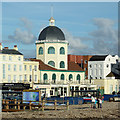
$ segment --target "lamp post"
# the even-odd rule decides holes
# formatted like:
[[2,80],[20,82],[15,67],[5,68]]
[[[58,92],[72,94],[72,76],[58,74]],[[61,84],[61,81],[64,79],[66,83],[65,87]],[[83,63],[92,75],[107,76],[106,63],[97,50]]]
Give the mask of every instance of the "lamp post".
[[33,90],[34,78],[34,69],[32,69],[32,88]]

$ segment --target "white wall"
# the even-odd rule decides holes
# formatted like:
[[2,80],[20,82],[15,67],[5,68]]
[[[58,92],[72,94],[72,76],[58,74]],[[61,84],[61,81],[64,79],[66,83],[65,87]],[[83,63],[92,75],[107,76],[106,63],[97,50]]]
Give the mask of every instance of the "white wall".
[[[90,79],[90,74],[93,80],[94,79],[100,79],[101,76],[101,79],[106,79],[106,77],[111,71],[111,64],[115,64],[116,63],[116,59],[118,59],[118,56],[117,55],[113,57],[114,56],[108,55],[105,59],[104,61],[88,61],[88,79]],[[90,64],[92,66],[90,69]],[[96,75],[96,71],[97,69],[97,73]],[[96,66],[98,67],[95,67]]]

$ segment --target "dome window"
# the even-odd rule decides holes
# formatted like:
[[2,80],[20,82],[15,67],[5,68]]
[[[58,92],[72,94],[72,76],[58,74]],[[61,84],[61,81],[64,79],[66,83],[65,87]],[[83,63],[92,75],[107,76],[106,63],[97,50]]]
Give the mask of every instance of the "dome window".
[[48,80],[48,75],[45,73],[43,76],[44,83],[46,83],[46,80]]
[[55,48],[53,47],[49,47],[48,50],[48,54],[55,54]]
[[64,80],[64,74],[61,74],[61,80]]
[[52,77],[53,82],[54,81],[55,84],[56,82],[56,74],[53,74]]
[[72,80],[73,79],[73,75],[71,73],[69,76],[69,80]]
[[60,64],[60,68],[65,68],[65,64],[64,61],[61,61]]
[[65,54],[65,50],[64,47],[61,47],[60,50],[60,54]]
[[48,64],[54,67],[55,67],[55,62],[53,61],[49,61]]
[[43,54],[43,48],[41,46],[39,49],[39,55]]

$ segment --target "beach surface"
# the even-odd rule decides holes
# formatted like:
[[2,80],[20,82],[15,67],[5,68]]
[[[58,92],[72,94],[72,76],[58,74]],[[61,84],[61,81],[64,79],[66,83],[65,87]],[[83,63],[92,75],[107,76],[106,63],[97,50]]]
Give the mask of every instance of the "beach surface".
[[48,117],[49,119],[56,118],[87,118],[91,119],[94,118],[99,118],[110,119],[108,118],[115,119],[120,119],[120,102],[105,102],[102,104],[102,108],[99,108],[95,109],[91,108],[91,104],[74,105],[70,105],[69,108],[69,110],[66,109],[66,107],[60,106],[57,107],[57,110],[54,110],[54,107],[45,107],[45,110],[43,111],[35,109],[30,111],[31,110],[27,110],[20,112],[2,112],[2,120],[28,120],[26,119],[33,120],[43,118],[47,119]]

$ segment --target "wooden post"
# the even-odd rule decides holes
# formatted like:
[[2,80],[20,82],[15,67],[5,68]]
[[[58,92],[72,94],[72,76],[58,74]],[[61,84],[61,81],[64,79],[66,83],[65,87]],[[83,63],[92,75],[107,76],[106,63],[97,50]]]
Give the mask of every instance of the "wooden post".
[[25,104],[23,107],[23,110],[25,110]]
[[31,100],[29,103],[29,109],[31,110],[32,109],[31,104]]
[[42,102],[42,111],[44,111],[44,107],[45,101],[44,99]]
[[67,100],[67,110],[69,110],[69,100]]
[[6,108],[8,111],[9,108],[9,104],[8,106],[9,102],[10,101],[6,100]]
[[20,101],[18,101],[18,110],[20,110]]
[[54,103],[54,108],[56,111],[57,101],[58,100],[55,100]]
[[15,98],[14,103],[15,104],[14,109],[16,109],[17,108],[16,103],[17,105],[17,100]]

